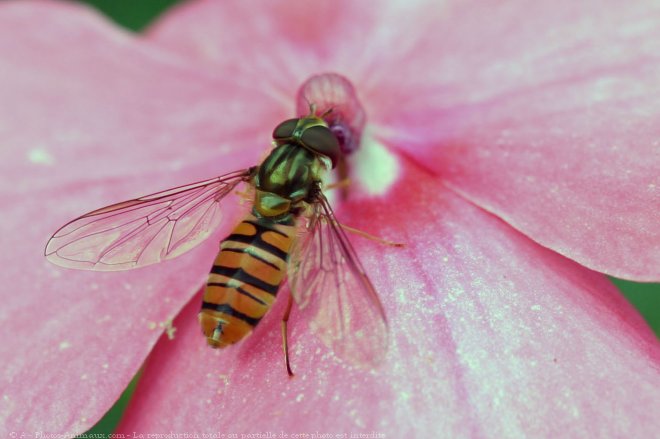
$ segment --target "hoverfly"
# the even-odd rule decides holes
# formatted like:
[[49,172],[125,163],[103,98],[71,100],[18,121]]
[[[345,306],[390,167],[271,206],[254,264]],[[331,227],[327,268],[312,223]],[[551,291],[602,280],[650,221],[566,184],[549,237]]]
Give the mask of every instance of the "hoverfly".
[[286,369],[291,376],[287,342],[287,324],[293,297],[301,310],[307,308],[314,314],[310,326],[337,355],[354,364],[376,366],[387,349],[387,327],[385,313],[377,295],[341,225],[337,220],[323,191],[323,178],[342,158],[338,141],[322,117],[315,116],[313,108],[308,116],[283,121],[273,131],[273,148],[261,164],[214,178],[152,194],[92,211],[66,224],[53,235],[46,246],[45,255],[52,263],[69,268],[109,271],[133,269],[175,257],[193,248],[210,235],[220,222],[220,202],[241,183],[247,184],[254,194],[250,211],[221,244],[206,285],[199,320],[209,346],[220,348],[237,343],[251,332],[271,307],[284,280],[288,278],[291,293],[282,324]]

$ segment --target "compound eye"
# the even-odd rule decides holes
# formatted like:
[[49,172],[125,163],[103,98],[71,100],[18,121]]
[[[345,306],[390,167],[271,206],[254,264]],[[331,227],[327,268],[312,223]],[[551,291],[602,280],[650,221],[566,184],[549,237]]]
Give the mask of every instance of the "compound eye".
[[299,120],[297,117],[293,119],[288,119],[276,126],[274,130],[272,135],[275,140],[282,140],[287,139],[292,137]]
[[335,166],[339,159],[340,151],[340,146],[336,137],[329,129],[323,126],[314,126],[307,129],[302,133],[301,140],[304,145],[311,150],[327,157],[331,159],[333,169]]

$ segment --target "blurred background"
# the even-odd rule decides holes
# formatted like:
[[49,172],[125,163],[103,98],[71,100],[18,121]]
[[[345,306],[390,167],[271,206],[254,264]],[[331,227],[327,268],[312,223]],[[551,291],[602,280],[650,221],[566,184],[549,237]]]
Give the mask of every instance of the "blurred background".
[[[104,14],[108,19],[129,30],[138,33],[142,31],[157,17],[171,7],[186,0],[145,0],[141,1],[129,0],[77,0],[78,2],[87,4]],[[628,299],[641,313],[660,338],[660,284],[641,284],[612,278],[612,280]],[[129,401],[138,378],[139,373],[117,403],[108,413],[89,433],[102,434],[107,434],[111,433],[119,421],[126,406]],[[630,371],[632,375],[636,371]]]

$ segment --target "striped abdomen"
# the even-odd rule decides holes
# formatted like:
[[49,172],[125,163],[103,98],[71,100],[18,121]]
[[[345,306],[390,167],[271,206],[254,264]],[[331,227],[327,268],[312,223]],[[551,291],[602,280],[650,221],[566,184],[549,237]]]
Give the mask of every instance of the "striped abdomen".
[[238,342],[252,331],[274,302],[278,289],[286,274],[287,259],[295,236],[295,226],[279,224],[267,218],[258,219],[250,213],[221,244],[221,248],[209,276],[203,299],[202,310],[199,316],[201,326],[209,344],[213,347],[223,347]]

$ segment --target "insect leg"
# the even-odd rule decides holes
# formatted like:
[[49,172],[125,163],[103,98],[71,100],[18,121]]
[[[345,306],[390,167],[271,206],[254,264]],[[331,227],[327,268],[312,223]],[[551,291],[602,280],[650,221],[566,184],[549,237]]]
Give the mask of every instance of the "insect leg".
[[337,182],[329,184],[324,187],[324,190],[341,189],[347,188],[351,183],[350,178],[347,177]]
[[254,198],[254,193],[249,189],[251,188],[247,188],[243,190],[235,190],[234,193],[238,196],[240,197],[239,203],[242,205],[253,202]]
[[287,328],[287,324],[290,314],[292,307],[293,301],[293,297],[289,293],[287,307],[284,314],[282,321],[282,327],[283,346],[285,363],[287,371],[289,377],[293,377],[294,375],[290,366],[288,347]]
[[339,188],[340,198],[342,200],[346,200],[348,196],[348,185],[350,184],[350,180],[348,176],[348,167],[345,159],[342,154],[336,168],[336,169],[339,180],[336,184]]
[[344,230],[358,235],[363,237],[385,245],[397,247],[404,247],[405,244],[391,241],[375,236],[361,230],[350,227],[343,224],[338,225]]

